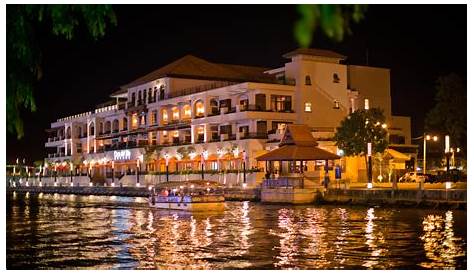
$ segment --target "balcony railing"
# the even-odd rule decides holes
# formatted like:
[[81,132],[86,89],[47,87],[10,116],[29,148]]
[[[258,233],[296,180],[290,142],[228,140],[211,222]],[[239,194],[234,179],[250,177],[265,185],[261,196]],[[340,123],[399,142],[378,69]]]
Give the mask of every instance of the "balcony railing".
[[267,111],[265,106],[257,105],[240,105],[240,111],[260,111],[264,112],[269,111],[268,109]]
[[205,91],[209,90],[223,87],[232,85],[237,84],[237,82],[233,82],[221,81],[219,82],[215,82],[184,89],[175,91],[169,94],[167,98],[173,98],[188,95]]
[[241,132],[240,135],[240,139],[266,139],[268,138],[268,134],[267,133],[257,132],[245,132],[247,133]]

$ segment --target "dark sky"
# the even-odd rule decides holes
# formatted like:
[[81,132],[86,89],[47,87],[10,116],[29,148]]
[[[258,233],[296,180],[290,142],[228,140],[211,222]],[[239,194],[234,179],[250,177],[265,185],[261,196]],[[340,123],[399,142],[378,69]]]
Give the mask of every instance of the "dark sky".
[[[43,158],[46,153],[44,146],[46,138],[45,129],[58,118],[91,110],[98,104],[107,100],[109,94],[116,90],[119,86],[185,55],[190,54],[215,62],[275,67],[283,65],[286,60],[281,55],[297,47],[293,34],[293,26],[298,16],[294,5],[175,5],[118,5],[114,7],[119,25],[107,29],[107,35],[95,42],[82,30],[77,31],[75,39],[71,41],[45,34],[41,29],[37,33],[43,53],[43,77],[35,92],[38,109],[34,114],[25,114],[25,137],[19,141],[14,136],[7,134],[7,162],[12,163],[16,157],[26,158],[29,163]],[[352,34],[339,43],[330,41],[317,32],[312,47],[331,49],[348,56],[347,63],[365,65],[367,48],[369,53],[369,65],[383,67],[391,69],[392,114],[412,116],[413,137],[422,134],[424,116],[434,104],[435,81],[438,76],[454,72],[466,78],[467,60],[467,5],[371,5],[363,22],[352,25]]]

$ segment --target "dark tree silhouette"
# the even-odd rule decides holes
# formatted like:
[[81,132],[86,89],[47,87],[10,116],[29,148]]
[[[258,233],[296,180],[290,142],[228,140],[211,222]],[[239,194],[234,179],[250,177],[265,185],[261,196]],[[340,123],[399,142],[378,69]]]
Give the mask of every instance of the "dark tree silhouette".
[[38,37],[40,27],[45,27],[53,34],[70,40],[74,37],[74,33],[78,27],[85,26],[93,39],[97,39],[104,36],[107,23],[116,24],[116,17],[110,5],[7,5],[7,90],[6,95],[7,129],[9,133],[16,134],[19,139],[24,133],[21,111],[37,111],[34,96],[34,89],[36,82],[42,78],[41,61],[41,47]]

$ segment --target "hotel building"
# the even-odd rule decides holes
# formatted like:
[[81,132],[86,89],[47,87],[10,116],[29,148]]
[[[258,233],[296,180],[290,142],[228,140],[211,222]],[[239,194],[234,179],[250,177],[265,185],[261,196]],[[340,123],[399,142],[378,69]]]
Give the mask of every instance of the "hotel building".
[[[134,174],[138,170],[149,174],[165,171],[167,166],[170,173],[194,170],[199,172],[202,168],[207,172],[241,170],[245,161],[247,171],[263,168],[263,163],[258,163],[254,158],[277,147],[286,124],[307,124],[321,147],[335,153],[339,152],[331,139],[342,119],[354,110],[362,108],[367,105],[383,108],[387,121],[390,142],[393,147],[410,149],[410,118],[392,115],[390,92],[390,69],[344,64],[346,57],[333,51],[317,49],[298,49],[283,55],[288,61],[283,67],[268,68],[215,63],[188,55],[120,87],[120,89],[110,95],[111,100],[100,105],[92,111],[59,119],[47,131],[49,136],[45,145],[49,152],[45,161],[49,163],[45,172],[64,169],[74,166],[74,171],[110,179],[112,171],[116,179],[127,174]],[[352,170],[347,161],[344,176],[353,180],[359,180],[365,165],[355,161]],[[253,176],[248,183],[256,183],[264,172],[253,172],[260,175]],[[321,170],[317,162],[309,168],[314,171]]]

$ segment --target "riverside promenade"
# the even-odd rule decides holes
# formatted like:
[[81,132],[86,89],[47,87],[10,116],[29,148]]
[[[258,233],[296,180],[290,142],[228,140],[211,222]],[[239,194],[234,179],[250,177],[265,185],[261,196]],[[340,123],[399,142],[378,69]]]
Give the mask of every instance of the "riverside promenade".
[[[415,184],[398,184],[396,189],[392,189],[386,184],[374,184],[374,188],[370,189],[364,188],[362,184],[352,184],[348,186],[334,185],[327,189],[319,189],[315,203],[328,204],[372,205],[389,206],[416,207],[425,207],[434,208],[443,207],[465,209],[467,204],[467,192],[465,183],[452,184],[448,189],[445,184],[426,184],[424,190],[419,190]],[[33,193],[51,193],[85,195],[120,196],[135,197],[148,197],[152,189],[143,187],[111,187],[95,186],[91,187],[77,186],[8,186],[6,192]],[[240,201],[244,200],[255,201],[260,201],[260,188],[248,189],[229,188],[223,189],[226,201]]]
[[[56,193],[61,194],[89,195],[108,196],[142,197],[148,197],[152,190],[151,188],[139,187],[111,187],[95,186],[91,187],[75,186],[20,186],[12,187],[7,187],[7,192],[32,193],[48,193],[52,194]],[[258,190],[254,189],[241,189],[229,188],[224,190],[224,195],[226,200],[231,201],[242,201],[246,200],[253,201],[258,201],[260,196]]]

